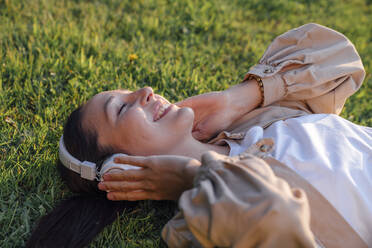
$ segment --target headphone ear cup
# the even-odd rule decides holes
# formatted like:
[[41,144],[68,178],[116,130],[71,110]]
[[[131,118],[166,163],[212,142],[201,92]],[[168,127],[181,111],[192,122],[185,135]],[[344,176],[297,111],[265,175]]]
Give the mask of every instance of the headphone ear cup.
[[119,173],[126,170],[134,170],[143,169],[140,167],[127,164],[115,163],[114,160],[116,157],[121,156],[128,156],[125,154],[114,154],[104,161],[103,161],[100,172],[100,180],[101,180],[103,175],[107,173]]
[[112,169],[108,169],[105,173],[106,174],[113,174],[122,172],[125,170],[118,168],[110,168]]
[[101,160],[96,163],[96,168],[97,172],[100,172],[102,168],[105,161],[106,161],[107,157]]

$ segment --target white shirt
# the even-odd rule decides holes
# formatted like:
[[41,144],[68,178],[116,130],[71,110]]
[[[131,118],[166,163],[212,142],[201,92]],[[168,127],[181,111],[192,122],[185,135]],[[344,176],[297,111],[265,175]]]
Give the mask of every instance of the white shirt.
[[226,141],[230,147],[230,156],[235,156],[246,150],[250,145],[255,143],[262,138],[273,138],[275,142],[275,149],[271,155],[275,158],[288,166],[314,186],[336,209],[367,244],[372,244],[372,128],[360,126],[350,122],[336,115],[328,114],[314,114],[275,122],[265,130],[257,126],[252,128],[247,132],[241,145],[231,140]]

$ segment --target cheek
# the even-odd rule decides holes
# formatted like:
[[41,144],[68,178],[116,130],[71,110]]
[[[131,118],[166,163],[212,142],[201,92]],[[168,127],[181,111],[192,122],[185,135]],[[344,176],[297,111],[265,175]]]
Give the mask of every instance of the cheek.
[[165,154],[188,135],[191,135],[192,127],[193,127],[194,113],[191,108],[183,108],[178,110],[174,117],[163,123],[156,123],[150,122],[145,118],[144,113],[133,111],[127,113],[127,114],[120,124],[121,128],[121,138],[123,150],[132,155],[150,155]]
[[125,116],[121,121],[119,125],[120,125],[120,136],[118,135],[121,142],[122,148],[126,150],[129,153],[133,155],[146,155],[141,152],[148,149],[149,143],[151,143],[152,137],[153,132],[152,131],[151,125],[147,122],[145,117],[143,113],[135,111],[127,112]]

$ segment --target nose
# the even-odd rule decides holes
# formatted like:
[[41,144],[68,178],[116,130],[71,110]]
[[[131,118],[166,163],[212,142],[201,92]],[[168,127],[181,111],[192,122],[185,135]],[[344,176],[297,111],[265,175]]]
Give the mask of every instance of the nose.
[[140,102],[142,106],[146,105],[147,103],[151,101],[154,96],[154,93],[152,88],[150,87],[145,87],[139,90],[138,89],[138,94],[140,97]]

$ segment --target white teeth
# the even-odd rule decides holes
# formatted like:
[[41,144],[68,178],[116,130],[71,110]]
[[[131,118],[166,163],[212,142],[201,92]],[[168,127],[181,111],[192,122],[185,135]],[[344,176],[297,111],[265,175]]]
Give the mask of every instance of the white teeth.
[[170,105],[171,104],[165,104],[161,106],[160,107],[160,108],[158,112],[157,117],[155,119],[156,122],[164,112]]

